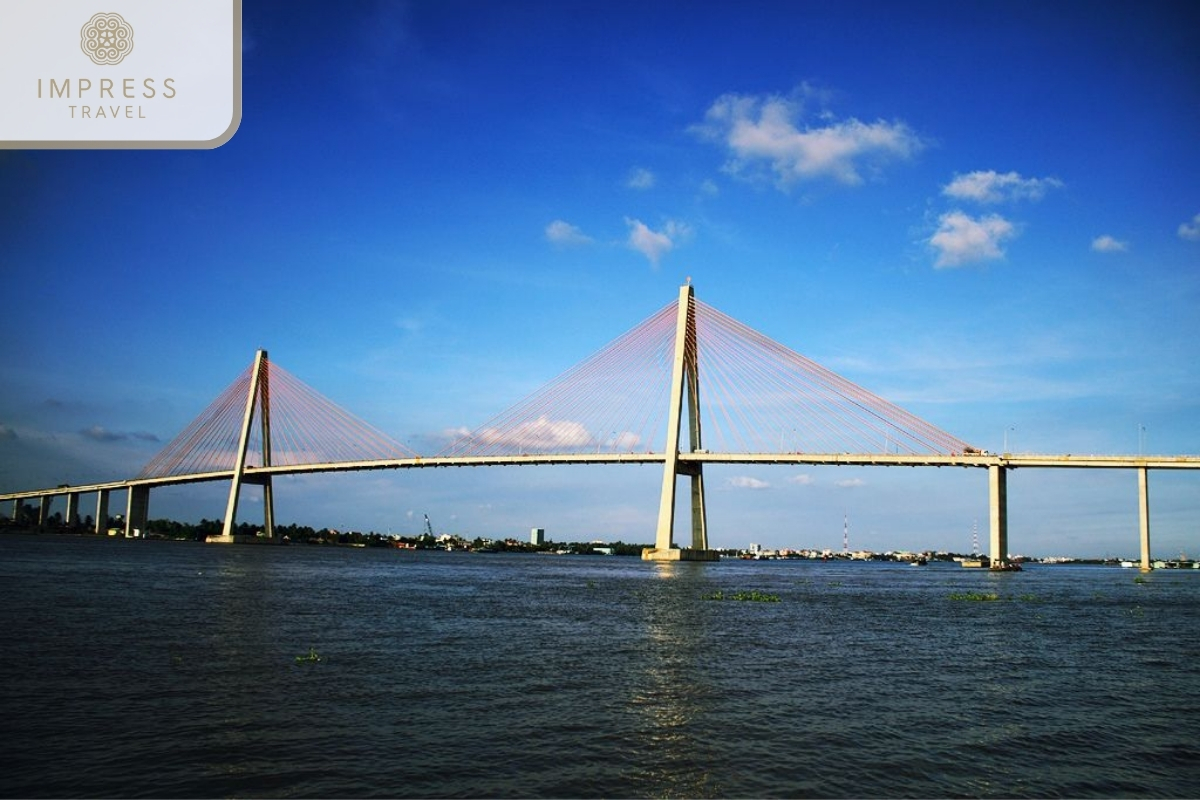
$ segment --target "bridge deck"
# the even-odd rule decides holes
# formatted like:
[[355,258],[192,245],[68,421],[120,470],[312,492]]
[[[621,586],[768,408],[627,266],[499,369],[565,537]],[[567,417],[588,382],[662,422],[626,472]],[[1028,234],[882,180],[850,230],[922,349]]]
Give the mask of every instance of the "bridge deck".
[[[991,454],[925,455],[826,453],[728,453],[695,452],[679,454],[680,462],[715,464],[778,464],[850,466],[939,467],[984,468],[995,466],[1006,468],[1200,469],[1200,456],[1164,455]],[[665,460],[664,453],[597,453],[564,455],[534,454],[510,456],[437,457],[366,461],[355,461],[245,469],[245,479],[252,483],[255,476],[394,469],[570,464],[662,464]],[[158,478],[134,479],[83,485],[64,486],[0,494],[0,501],[23,500],[106,491],[119,491],[134,487],[153,487],[233,479],[233,470]]]

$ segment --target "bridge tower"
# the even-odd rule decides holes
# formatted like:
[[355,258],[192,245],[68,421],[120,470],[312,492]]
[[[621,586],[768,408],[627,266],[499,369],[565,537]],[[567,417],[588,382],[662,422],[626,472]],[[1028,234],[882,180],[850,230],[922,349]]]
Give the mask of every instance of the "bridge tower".
[[[701,450],[701,429],[699,397],[698,345],[693,288],[689,282],[680,291],[677,315],[673,368],[662,486],[655,547],[643,549],[642,560],[667,561],[715,561],[719,558],[716,552],[708,549],[706,513],[702,462],[680,461],[680,442],[685,396],[688,421],[688,452]],[[691,493],[692,542],[689,548],[674,548],[673,541],[677,480],[681,474],[690,477]]]
[[235,541],[234,530],[241,487],[246,484],[263,486],[264,531],[268,540],[274,540],[274,525],[272,480],[270,474],[247,476],[245,462],[251,439],[256,407],[259,413],[263,467],[271,467],[269,363],[267,350],[257,350],[245,407],[222,535],[208,537],[207,542],[229,543]]

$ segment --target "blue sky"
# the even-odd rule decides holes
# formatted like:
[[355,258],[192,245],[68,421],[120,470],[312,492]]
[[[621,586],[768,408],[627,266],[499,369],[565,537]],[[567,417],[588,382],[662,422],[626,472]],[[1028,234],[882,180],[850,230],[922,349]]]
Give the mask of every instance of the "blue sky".
[[[8,292],[0,333],[6,375],[0,399],[0,490],[131,477],[267,347],[273,360],[325,396],[407,444],[482,424],[673,300],[687,276],[703,301],[965,440],[993,451],[1200,454],[1200,54],[1193,45],[1200,14],[1188,3],[713,3],[245,2],[243,121],[232,141],[213,151],[12,151],[0,154],[0,265]],[[423,512],[443,531],[521,537],[541,525],[552,539],[652,540],[660,473],[653,468],[559,468],[318,475],[279,482],[276,516],[284,522],[416,533]],[[986,473],[974,471],[733,467],[707,473],[713,544],[841,547],[843,516],[850,516],[851,547],[968,549],[973,522],[986,531]],[[1021,472],[1010,477],[1011,548],[1031,554],[1135,554],[1137,490],[1132,473]],[[1200,554],[1200,475],[1151,474],[1155,554]],[[223,514],[222,489],[195,486],[154,493],[150,515],[196,519]]]

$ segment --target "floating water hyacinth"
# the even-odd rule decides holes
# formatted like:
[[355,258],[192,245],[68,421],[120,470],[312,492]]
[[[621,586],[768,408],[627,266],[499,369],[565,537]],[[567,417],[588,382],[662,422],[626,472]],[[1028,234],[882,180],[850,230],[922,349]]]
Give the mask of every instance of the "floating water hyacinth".
[[997,601],[1001,597],[996,593],[972,592],[967,592],[963,593],[953,593],[949,596],[951,600],[960,601],[983,602]]
[[760,592],[756,590],[746,591],[737,591],[726,595],[721,589],[709,595],[705,595],[704,599],[711,600],[728,600],[758,602],[780,602],[780,597],[777,595]]

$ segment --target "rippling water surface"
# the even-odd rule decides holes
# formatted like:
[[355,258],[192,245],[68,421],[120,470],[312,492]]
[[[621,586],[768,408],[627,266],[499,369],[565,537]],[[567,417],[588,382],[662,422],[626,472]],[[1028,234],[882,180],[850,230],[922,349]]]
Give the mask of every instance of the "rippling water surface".
[[[1033,567],[1020,574],[995,574],[953,566],[725,561],[718,564],[651,564],[628,558],[426,553],[368,549],[226,546],[87,538],[0,536],[0,585],[3,796],[174,797],[932,797],[1191,797],[1200,795],[1200,571],[1138,572],[1098,567]],[[777,594],[776,603],[706,599],[741,589]]]

